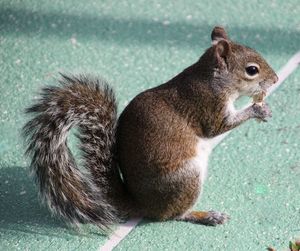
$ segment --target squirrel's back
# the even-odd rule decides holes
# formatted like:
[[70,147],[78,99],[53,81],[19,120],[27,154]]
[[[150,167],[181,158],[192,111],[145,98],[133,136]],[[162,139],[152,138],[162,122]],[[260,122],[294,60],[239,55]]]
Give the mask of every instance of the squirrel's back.
[[[188,210],[195,201],[199,194],[201,184],[200,175],[197,170],[192,170],[184,164],[195,156],[195,151],[198,139],[192,127],[187,124],[188,120],[175,108],[174,104],[179,101],[181,95],[177,92],[178,88],[173,79],[172,83],[167,83],[146,91],[140,94],[132,100],[122,113],[119,119],[117,130],[117,157],[127,189],[133,194],[136,201],[145,216],[156,219],[169,219],[175,217]],[[182,79],[182,74],[177,78]]]

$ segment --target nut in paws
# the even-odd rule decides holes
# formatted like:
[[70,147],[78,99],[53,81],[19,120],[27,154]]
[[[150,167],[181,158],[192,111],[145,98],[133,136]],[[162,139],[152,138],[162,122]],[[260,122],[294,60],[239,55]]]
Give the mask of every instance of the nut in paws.
[[272,112],[268,105],[265,103],[261,104],[263,105],[253,104],[252,106],[254,113],[254,117],[262,121],[267,122],[267,118],[273,117],[272,116]]

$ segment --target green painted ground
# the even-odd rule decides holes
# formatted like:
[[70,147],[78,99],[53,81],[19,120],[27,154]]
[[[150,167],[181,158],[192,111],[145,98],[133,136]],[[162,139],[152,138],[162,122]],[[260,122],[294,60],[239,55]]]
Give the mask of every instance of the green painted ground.
[[[195,61],[210,44],[210,31],[215,24],[225,25],[233,39],[255,48],[262,53],[277,71],[300,48],[300,6],[298,1],[230,1],[158,1],[78,1],[70,0],[62,1],[38,0],[16,1],[2,0],[0,4],[0,239],[0,250],[97,250],[106,240],[93,226],[84,226],[80,231],[74,230],[49,214],[48,210],[40,205],[37,198],[37,191],[28,173],[28,161],[23,156],[24,148],[19,132],[25,121],[22,111],[36,95],[37,90],[46,83],[55,83],[53,78],[58,77],[57,72],[86,72],[101,75],[111,82],[117,92],[120,112],[133,96],[145,89],[164,82]],[[197,209],[212,209],[224,211],[231,215],[231,221],[223,226],[212,228],[177,222],[153,223],[143,221],[115,250],[263,250],[269,245],[282,249],[287,246],[289,240],[300,236],[300,151],[300,72],[299,68],[269,100],[274,116],[267,125],[250,122],[233,132],[214,152],[211,159],[208,178],[202,198],[197,205]]]

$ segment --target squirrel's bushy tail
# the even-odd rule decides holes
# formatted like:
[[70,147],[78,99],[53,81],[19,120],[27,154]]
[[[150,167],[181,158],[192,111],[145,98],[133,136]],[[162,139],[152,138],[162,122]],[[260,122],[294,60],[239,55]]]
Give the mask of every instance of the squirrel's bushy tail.
[[[25,111],[35,116],[24,126],[23,133],[27,140],[28,146],[26,153],[32,157],[31,167],[37,181],[41,197],[48,205],[51,210],[73,223],[93,223],[104,229],[126,217],[126,211],[124,207],[126,195],[114,158],[115,133],[117,120],[117,113],[116,104],[113,92],[105,82],[85,76],[71,77],[63,75],[59,87],[47,87],[43,89],[39,101]],[[79,129],[80,148],[83,156],[82,167],[78,167],[67,144],[67,136],[69,129],[75,126]]]

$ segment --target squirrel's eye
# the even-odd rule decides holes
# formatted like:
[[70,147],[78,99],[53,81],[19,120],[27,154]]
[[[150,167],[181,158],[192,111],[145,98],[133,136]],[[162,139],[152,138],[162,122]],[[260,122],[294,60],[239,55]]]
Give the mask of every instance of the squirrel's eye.
[[245,69],[246,71],[246,77],[250,79],[253,79],[258,75],[259,71],[259,67],[258,65],[254,63],[251,63],[247,65]]
[[246,69],[247,74],[251,76],[253,76],[257,74],[259,72],[257,67],[255,66],[248,66]]

